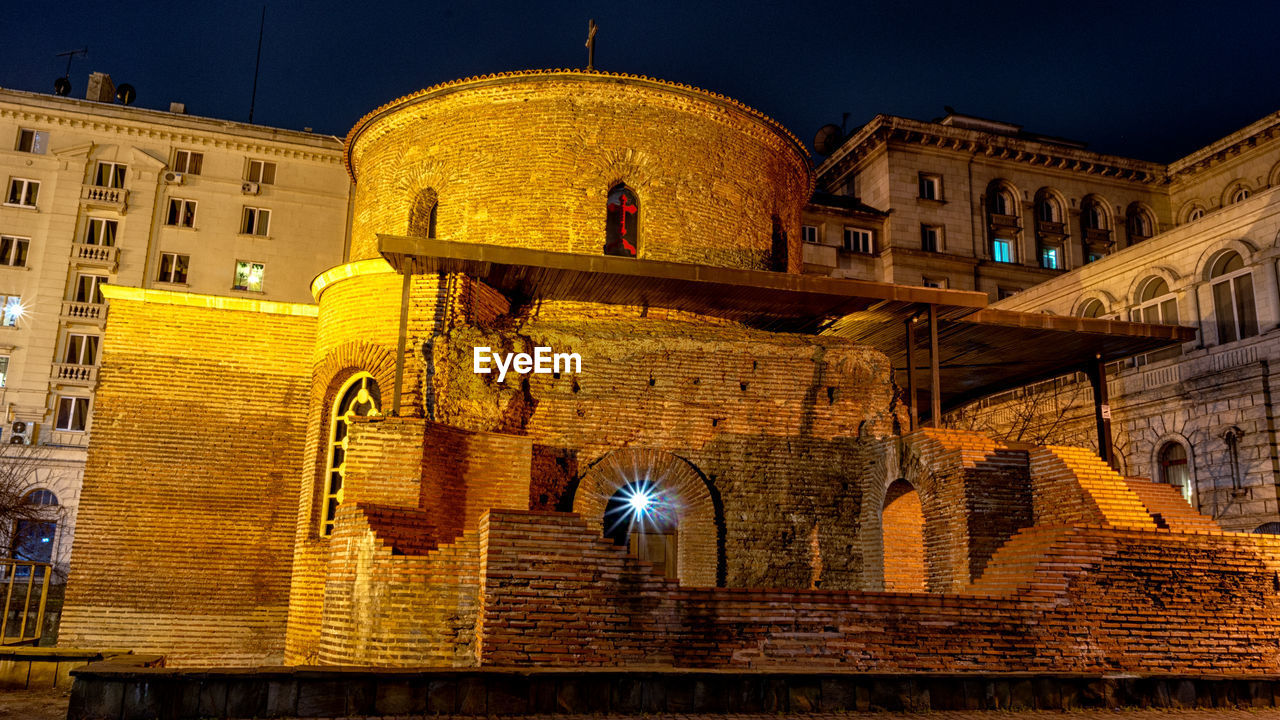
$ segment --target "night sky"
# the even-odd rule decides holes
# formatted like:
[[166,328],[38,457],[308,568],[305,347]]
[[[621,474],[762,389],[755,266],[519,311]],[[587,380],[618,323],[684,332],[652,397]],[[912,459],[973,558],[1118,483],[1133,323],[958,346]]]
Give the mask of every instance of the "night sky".
[[[606,3],[480,2],[284,2],[268,0],[255,123],[343,135],[365,112],[400,95],[449,79],[504,70],[585,66],[586,20],[598,21],[596,68],[648,75],[720,91],[765,111],[810,144],[817,128],[848,113],[851,130],[880,112],[933,120],[949,105],[958,111],[1022,124],[1029,131],[1081,140],[1095,150],[1167,162],[1280,108],[1280,3],[1000,3],[928,2],[723,3],[614,1]],[[192,114],[244,121],[248,115],[262,1],[124,3],[99,0],[12,8],[0,22],[0,86],[48,93],[66,65],[55,53],[87,46],[90,54],[71,65],[72,96],[83,97],[88,72],[103,71],[136,87],[140,107],[167,109],[169,101],[184,101]]]

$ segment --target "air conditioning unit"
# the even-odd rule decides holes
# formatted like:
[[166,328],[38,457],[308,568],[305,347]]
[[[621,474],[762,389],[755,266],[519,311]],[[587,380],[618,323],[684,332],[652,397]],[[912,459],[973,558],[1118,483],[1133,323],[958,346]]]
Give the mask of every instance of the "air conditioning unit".
[[37,424],[25,421],[15,421],[11,423],[9,444],[16,444],[29,445],[33,443]]
[[246,195],[258,195],[260,192],[260,185],[256,182],[244,182],[242,185],[242,193]]
[[184,183],[185,177],[183,173],[174,172],[170,171],[165,173],[163,177],[165,183],[180,185]]

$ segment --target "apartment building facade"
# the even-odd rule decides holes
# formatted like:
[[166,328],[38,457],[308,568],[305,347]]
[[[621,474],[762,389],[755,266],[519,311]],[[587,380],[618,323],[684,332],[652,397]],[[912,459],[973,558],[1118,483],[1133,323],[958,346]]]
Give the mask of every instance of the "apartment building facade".
[[[1198,341],[1110,367],[1108,384],[1115,462],[1122,473],[1156,479],[1178,487],[1187,501],[1231,531],[1280,531],[1280,475],[1272,369],[1280,359],[1280,113],[1273,114],[1167,165],[1092,153],[1078,143],[1030,135],[1015,125],[954,114],[932,123],[880,115],[854,133],[819,167],[819,186],[884,218],[878,241],[841,249],[840,266],[807,262],[807,271],[902,283],[985,291],[1004,309],[1197,327]],[[1058,380],[989,398],[952,414],[951,423],[1032,443],[1096,444],[1093,391],[1083,375],[1066,375]],[[806,224],[823,227],[830,220],[817,212],[814,203],[806,215]],[[807,260],[818,255],[806,245]]]
[[30,502],[48,506],[47,521],[0,529],[13,556],[54,562],[66,568],[86,451],[93,424],[93,398],[102,333],[109,311],[100,288],[109,283],[165,293],[197,293],[265,301],[310,302],[309,282],[323,270],[342,262],[349,184],[342,166],[341,141],[333,137],[191,116],[175,104],[168,113],[119,104],[108,76],[94,73],[86,100],[0,89],[0,181],[4,182],[0,229],[0,442],[7,454],[39,469],[18,483],[30,486]]

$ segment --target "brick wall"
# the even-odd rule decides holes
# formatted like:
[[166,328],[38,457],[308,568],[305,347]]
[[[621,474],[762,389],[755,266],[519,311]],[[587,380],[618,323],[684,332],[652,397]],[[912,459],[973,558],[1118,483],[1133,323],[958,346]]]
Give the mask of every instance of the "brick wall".
[[480,570],[479,546],[476,532],[467,533],[450,543],[438,544],[429,539],[434,532],[424,511],[347,502],[338,511],[324,585],[324,611],[319,636],[318,661],[323,664],[463,666],[476,665],[476,632]]
[[1280,563],[1280,541],[1248,535],[1201,534],[1101,527],[1062,528],[1044,548],[1038,571],[1019,595],[1003,597],[809,590],[709,589],[677,588],[649,566],[603,540],[577,516],[563,514],[493,511],[481,531],[481,551],[485,558],[480,656],[484,665],[622,665],[658,661],[693,667],[790,668],[818,666],[872,672],[931,671],[1134,672],[1271,674],[1280,669],[1276,648],[1280,637],[1280,602],[1273,582]]
[[60,636],[63,646],[120,647],[166,654],[172,662],[236,664],[274,662],[281,659],[296,509],[297,468],[301,467],[310,368],[305,351],[313,343],[315,319],[306,315],[221,309],[114,298],[95,400],[93,438],[89,452]]

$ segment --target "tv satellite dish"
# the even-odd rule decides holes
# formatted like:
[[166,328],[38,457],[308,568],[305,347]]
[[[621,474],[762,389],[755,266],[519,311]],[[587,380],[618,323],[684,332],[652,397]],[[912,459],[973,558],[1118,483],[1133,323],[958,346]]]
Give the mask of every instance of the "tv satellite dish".
[[844,139],[842,130],[839,126],[832,124],[828,124],[820,128],[816,134],[814,141],[814,145],[816,152],[824,156],[832,154],[840,145]]
[[70,81],[67,77],[58,77],[54,83],[54,90],[57,95],[62,96],[67,96],[70,92],[72,88]]
[[116,98],[122,105],[130,105],[136,100],[136,90],[131,84],[123,83],[117,87]]

